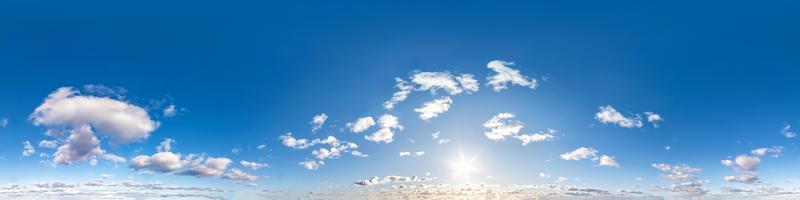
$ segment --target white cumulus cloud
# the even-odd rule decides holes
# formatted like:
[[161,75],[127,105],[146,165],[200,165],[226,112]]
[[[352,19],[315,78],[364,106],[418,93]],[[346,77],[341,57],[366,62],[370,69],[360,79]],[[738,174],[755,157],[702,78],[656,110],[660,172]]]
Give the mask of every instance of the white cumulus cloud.
[[487,84],[493,87],[496,92],[499,92],[503,90],[508,88],[507,85],[509,84],[516,85],[533,89],[537,88],[537,80],[526,76],[522,75],[519,70],[510,67],[515,65],[513,62],[508,62],[499,60],[490,61],[487,65],[487,67],[496,73],[487,78],[489,82]]
[[[53,160],[54,164],[68,164],[89,159],[94,157],[113,158],[113,155],[106,155],[105,151],[100,148],[100,141],[96,135],[109,139],[111,144],[122,144],[145,139],[158,127],[158,123],[150,119],[147,111],[140,107],[119,100],[103,97],[83,95],[69,87],[62,87],[49,95],[41,105],[37,107],[31,115],[34,125],[47,127],[49,135],[64,142],[58,149]],[[67,137],[57,133],[70,133]]]
[[432,100],[434,101],[424,103],[422,107],[414,109],[415,112],[419,113],[419,118],[423,120],[427,121],[433,118],[438,117],[438,115],[445,112],[449,110],[450,106],[453,102],[449,96],[445,96],[438,99]]
[[319,129],[321,129],[325,122],[327,121],[328,117],[325,113],[320,113],[322,114],[315,115],[312,119],[310,123],[312,126],[312,133],[316,133]]

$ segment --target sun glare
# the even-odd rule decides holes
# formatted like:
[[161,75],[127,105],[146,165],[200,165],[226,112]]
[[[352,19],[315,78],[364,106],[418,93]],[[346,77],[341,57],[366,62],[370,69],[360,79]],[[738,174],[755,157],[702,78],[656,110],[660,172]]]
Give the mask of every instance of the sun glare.
[[451,162],[451,170],[453,173],[453,177],[454,179],[463,178],[468,182],[470,181],[470,175],[478,170],[475,166],[475,161],[477,157],[478,156],[472,156],[471,158],[467,159],[461,151],[459,151],[459,157],[457,161],[455,161]]

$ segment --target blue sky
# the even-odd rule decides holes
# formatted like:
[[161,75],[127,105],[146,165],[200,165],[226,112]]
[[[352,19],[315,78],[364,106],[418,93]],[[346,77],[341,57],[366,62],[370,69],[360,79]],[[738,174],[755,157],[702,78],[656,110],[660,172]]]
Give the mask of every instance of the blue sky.
[[[0,183],[23,184],[58,182],[81,185],[79,189],[93,188],[84,183],[98,179],[107,183],[129,181],[226,189],[212,194],[232,199],[255,198],[259,195],[295,195],[341,188],[358,193],[370,193],[402,184],[462,184],[535,185],[553,184],[610,191],[633,190],[665,198],[725,198],[733,188],[745,190],[750,197],[785,198],[764,188],[799,194],[797,138],[785,136],[800,127],[800,107],[797,103],[798,46],[797,3],[789,1],[753,2],[737,1],[681,2],[459,2],[455,1],[390,3],[266,2],[252,1],[225,3],[195,1],[144,2],[74,2],[8,1],[0,4],[0,86],[0,118],[9,122],[0,129]],[[64,86],[79,92],[63,99],[82,97],[109,100],[81,102],[98,107],[117,103],[141,109],[154,128],[131,131],[139,136],[122,144],[109,144],[124,131],[99,125],[112,118],[97,110],[37,124],[34,109],[47,104],[46,97]],[[101,158],[92,166],[90,157],[65,164],[54,163],[58,149],[39,147],[40,140],[53,140],[61,146],[75,140],[46,135],[47,129],[74,131],[84,123],[91,127],[105,153],[126,159],[116,162]],[[318,144],[305,149],[292,149],[280,137],[290,131],[296,139],[334,138],[356,144],[365,157],[351,155],[352,148],[311,171],[297,163],[320,160],[311,153],[331,144]],[[170,151],[182,155],[180,168],[168,172],[151,166],[135,167],[135,156],[158,154],[156,147],[167,138],[175,140]],[[346,125],[366,116],[377,121],[384,113],[397,117],[402,128],[392,128],[392,143],[364,139],[380,129],[380,123],[356,134]],[[507,89],[495,91],[489,81],[497,72],[486,65],[500,60],[526,80],[536,80],[536,87],[507,83]],[[503,124],[523,123],[522,129],[498,141],[486,137],[486,122],[502,112],[515,115]],[[231,162],[219,173],[204,177],[185,173],[210,158],[226,158]],[[437,116],[424,121],[415,110],[428,102],[447,97],[453,102]],[[395,77],[410,82],[409,97],[389,110],[383,106],[397,91]],[[439,81],[455,81],[470,73],[480,86],[474,92],[458,82],[459,94],[451,94]],[[702,170],[689,179],[673,180],[663,177],[676,172],[681,163]],[[469,179],[452,169],[460,154],[472,159]],[[515,135],[549,135],[548,128],[557,131],[544,140],[522,145]],[[564,158],[582,146],[598,151],[577,161]],[[234,180],[223,178],[235,168],[257,177],[253,180]],[[385,176],[419,176],[431,179],[405,182],[385,181]],[[312,117],[324,113],[328,119],[312,134]],[[439,74],[433,82],[414,81],[414,76],[428,72]],[[596,116],[607,105],[622,115],[606,118]],[[701,188],[667,188],[671,183],[698,183]],[[240,165],[241,160],[270,165],[256,170]],[[36,152],[24,157],[22,141],[30,141]],[[361,186],[352,183],[375,176],[381,180]],[[600,165],[603,154],[611,157],[617,164]],[[657,128],[644,112],[658,113]],[[419,156],[399,157],[400,152],[426,152]],[[108,127],[128,127],[121,121],[110,120]],[[650,165],[662,163],[672,166],[662,172]],[[191,153],[202,159],[198,165],[185,157]],[[624,127],[624,121],[641,121],[641,126]],[[172,104],[176,109],[172,116],[163,113]],[[87,85],[112,92],[94,92]],[[765,147],[766,153],[750,152]],[[126,116],[134,111],[117,111]]]

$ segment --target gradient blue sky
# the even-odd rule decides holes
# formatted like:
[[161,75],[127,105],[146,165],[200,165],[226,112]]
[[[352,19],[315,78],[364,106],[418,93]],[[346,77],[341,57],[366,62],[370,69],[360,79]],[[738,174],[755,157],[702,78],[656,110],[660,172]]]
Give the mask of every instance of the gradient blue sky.
[[[217,178],[199,178],[166,174],[141,175],[126,164],[102,162],[95,167],[86,162],[54,167],[40,162],[39,152],[52,153],[53,149],[37,148],[35,156],[23,157],[21,141],[37,142],[47,139],[44,126],[35,126],[28,117],[56,88],[95,84],[126,89],[124,101],[147,109],[152,119],[162,124],[145,140],[112,147],[103,139],[103,149],[130,160],[134,156],[155,153],[155,147],[165,138],[175,139],[174,151],[230,158],[237,169],[239,160],[266,162],[271,167],[247,172],[260,176],[259,187],[302,193],[332,186],[358,189],[351,183],[374,176],[401,175],[434,175],[436,183],[462,183],[451,176],[449,163],[457,158],[459,150],[469,156],[476,155],[476,182],[504,184],[551,184],[554,178],[540,178],[539,172],[569,178],[562,183],[611,190],[632,188],[669,197],[674,193],[653,190],[653,185],[667,185],[651,163],[686,164],[704,170],[696,175],[711,182],[703,188],[719,191],[722,187],[753,188],[760,185],[797,186],[799,156],[795,138],[786,138],[779,132],[786,124],[800,128],[800,106],[797,95],[800,53],[797,1],[725,1],[511,2],[497,3],[461,1],[385,3],[275,2],[138,1],[134,2],[85,1],[79,2],[5,1],[0,7],[0,115],[9,122],[0,131],[0,182],[27,183],[47,181],[83,182],[103,173],[140,180],[247,190],[241,184]],[[480,84],[479,92],[454,96],[450,110],[427,122],[419,119],[413,109],[434,98],[425,92],[412,92],[408,99],[389,112],[381,105],[395,93],[394,77],[408,78],[414,71],[448,71],[454,74],[473,74]],[[359,144],[367,159],[347,155],[328,161],[318,170],[306,170],[296,163],[312,158],[312,149],[296,150],[284,146],[277,137],[288,132],[299,138],[321,138],[329,135]],[[497,142],[485,138],[483,123],[500,112],[512,112],[524,125],[523,134],[552,128],[559,131],[555,140],[524,145],[513,139]],[[760,184],[726,183],[722,177],[738,173],[719,163],[758,148],[780,146],[784,149],[778,158],[763,156],[758,171]],[[376,118],[385,113],[397,116],[404,127],[389,144],[370,142],[362,138],[376,129],[354,135],[344,125],[366,115]],[[522,74],[540,81],[536,90],[517,86],[496,93],[485,83],[492,71],[485,66],[491,60],[513,61]],[[657,127],[625,128],[594,119],[599,106],[611,105],[625,115],[654,111],[665,119]],[[580,147],[591,147],[614,157],[621,167],[600,167],[588,160],[568,161],[558,156]],[[325,112],[330,118],[316,135],[310,132],[310,117]],[[153,100],[182,108],[175,117],[162,117],[162,107],[150,106]],[[426,151],[422,157],[397,157],[400,151]],[[438,145],[430,136],[437,131],[452,142]],[[239,147],[242,151],[236,155],[230,150]],[[264,151],[255,148],[266,143]]]

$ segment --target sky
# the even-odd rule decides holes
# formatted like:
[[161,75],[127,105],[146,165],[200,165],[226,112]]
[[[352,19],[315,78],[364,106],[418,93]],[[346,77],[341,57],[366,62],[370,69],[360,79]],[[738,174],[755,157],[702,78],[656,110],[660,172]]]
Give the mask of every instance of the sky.
[[63,2],[11,0],[0,3],[0,155],[0,199],[83,199],[87,198],[172,199],[198,198],[215,199],[352,199],[386,197],[413,199],[484,197],[506,199],[537,197],[579,199],[791,199],[800,197],[800,152],[796,143],[800,124],[800,106],[797,93],[800,53],[798,1],[692,1],[648,2],[641,1],[497,2],[465,1],[346,2],[306,1],[293,2],[261,1],[218,2],[204,1],[97,1]]

